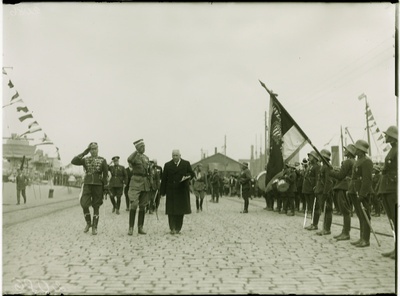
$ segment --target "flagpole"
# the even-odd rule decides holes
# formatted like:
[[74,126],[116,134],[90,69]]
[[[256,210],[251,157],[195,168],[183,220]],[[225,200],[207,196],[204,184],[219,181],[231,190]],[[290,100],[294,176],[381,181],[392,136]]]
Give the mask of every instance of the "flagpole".
[[343,139],[342,126],[340,127],[341,137],[341,147],[342,147],[341,151],[342,161],[344,160],[344,156],[343,149],[344,148],[343,143]]
[[371,154],[371,150],[370,133],[369,129],[368,112],[368,108],[367,97],[366,95],[364,96],[365,100],[365,106],[366,122],[367,136],[369,147],[369,154],[370,158],[372,156]]
[[314,146],[309,138],[305,133],[299,126],[296,122],[281,104],[276,97],[276,95],[271,91],[267,88],[263,82],[259,80],[260,83],[275,101],[279,106],[281,109],[285,110],[285,111],[287,115],[294,124],[298,130],[310,145],[313,148],[320,158],[327,166],[332,167],[330,163],[321,155],[318,149]]

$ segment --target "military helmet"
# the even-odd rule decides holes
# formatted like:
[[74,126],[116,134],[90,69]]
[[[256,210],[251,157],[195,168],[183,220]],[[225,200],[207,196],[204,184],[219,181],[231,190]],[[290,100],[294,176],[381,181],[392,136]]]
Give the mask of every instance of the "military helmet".
[[315,159],[319,161],[320,160],[319,157],[315,151],[314,150],[309,153],[308,154],[309,158],[311,156],[315,158]]
[[355,156],[356,148],[354,144],[350,144],[345,147],[344,148],[344,149],[354,156]]
[[398,140],[398,128],[395,126],[391,126],[386,130],[388,131],[384,132],[386,135],[391,137],[397,140]]
[[366,153],[368,153],[369,144],[366,141],[362,140],[357,140],[355,144],[355,147],[360,150]]
[[329,160],[330,160],[331,156],[331,152],[330,151],[326,149],[322,149],[320,153],[323,157]]

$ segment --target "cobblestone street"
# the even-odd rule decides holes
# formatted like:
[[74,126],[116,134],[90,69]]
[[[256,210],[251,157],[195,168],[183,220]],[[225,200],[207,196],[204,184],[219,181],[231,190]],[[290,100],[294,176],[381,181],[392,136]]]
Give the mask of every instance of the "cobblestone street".
[[[341,232],[341,216],[335,216],[331,235],[317,236],[314,231],[303,230],[303,217],[300,213],[292,217],[262,210],[266,203],[261,197],[250,200],[249,214],[240,214],[243,204],[239,197],[222,197],[219,203],[211,203],[207,195],[202,212],[196,213],[194,199],[192,195],[192,214],[185,216],[181,235],[169,235],[168,218],[164,213],[164,196],[157,215],[146,215],[145,222],[146,235],[138,235],[136,222],[133,236],[128,236],[128,213],[123,200],[120,215],[111,213],[112,206],[108,199],[100,209],[100,219],[97,236],[82,231],[86,225],[75,192],[65,194],[77,205],[63,209],[65,203],[59,203],[60,209],[52,213],[46,213],[35,219],[8,224],[5,215],[3,223],[3,294],[101,294],[316,294],[362,294],[395,293],[397,289],[395,277],[396,265],[394,260],[382,257],[380,253],[393,249],[393,239],[390,235],[391,230],[385,215],[373,219],[372,223],[381,244],[380,248],[371,233],[371,247],[355,248],[347,241],[336,242],[332,236]],[[358,239],[359,234],[357,218],[352,218],[352,240]],[[25,211],[14,211],[19,216]],[[3,207],[3,215],[7,208]]]

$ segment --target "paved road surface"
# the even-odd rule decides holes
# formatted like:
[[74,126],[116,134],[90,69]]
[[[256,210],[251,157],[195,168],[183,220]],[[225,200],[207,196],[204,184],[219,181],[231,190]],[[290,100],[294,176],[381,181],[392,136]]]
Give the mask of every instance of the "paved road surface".
[[[250,200],[249,214],[239,214],[243,204],[238,197],[221,197],[219,204],[206,202],[202,213],[195,213],[195,201],[192,195],[192,214],[185,216],[182,234],[173,236],[169,234],[167,217],[164,213],[165,198],[162,198],[158,215],[146,215],[145,224],[146,235],[137,235],[137,220],[133,237],[128,235],[128,212],[122,210],[120,215],[112,214],[109,199],[100,209],[100,219],[97,236],[82,233],[85,223],[77,198],[77,188],[70,193],[60,187],[50,206],[59,208],[48,208],[45,201],[24,205],[36,211],[32,219],[12,220],[13,215],[24,215],[25,211],[14,205],[3,205],[3,294],[72,294],[280,294],[372,294],[397,292],[395,261],[381,256],[381,252],[391,250],[393,246],[390,227],[385,216],[374,218],[373,225],[377,230],[381,248],[371,234],[371,247],[361,249],[351,246],[349,241],[336,242],[331,236],[341,231],[341,217],[335,216],[331,235],[321,237],[303,229],[303,216],[298,214],[292,218],[263,210],[265,203],[263,199],[257,198]],[[357,239],[359,235],[357,219],[353,217],[352,239]]]

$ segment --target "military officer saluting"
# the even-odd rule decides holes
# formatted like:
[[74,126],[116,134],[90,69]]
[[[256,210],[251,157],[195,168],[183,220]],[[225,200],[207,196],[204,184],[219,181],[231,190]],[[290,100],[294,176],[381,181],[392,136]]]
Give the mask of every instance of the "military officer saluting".
[[113,203],[113,208],[112,213],[116,212],[116,214],[120,214],[119,210],[120,210],[121,199],[123,192],[123,188],[127,183],[127,172],[123,166],[119,165],[119,161],[120,157],[119,156],[115,156],[112,158],[113,164],[109,166],[109,172],[111,173],[111,177],[109,183],[110,198],[112,205]]
[[[392,148],[390,150],[385,158],[384,166],[381,173],[381,177],[379,185],[378,194],[382,199],[384,207],[389,219],[392,223],[393,230],[396,235],[397,233],[397,210],[398,206],[397,199],[397,178],[398,164],[397,166],[398,158],[398,148],[397,144],[398,140],[398,128],[395,126],[390,126],[385,133],[385,142],[390,144]],[[396,260],[396,245],[392,252],[382,253],[382,256],[391,258]]]
[[[370,235],[371,231],[369,222],[371,218],[370,213],[370,195],[372,191],[372,180],[373,164],[372,160],[368,157],[366,155],[368,151],[369,145],[365,140],[358,140],[355,144],[356,150],[355,152],[357,159],[353,167],[351,180],[349,186],[348,194],[354,206],[360,225],[360,240],[350,243],[358,247],[368,247],[370,244]],[[367,221],[364,212],[365,211],[369,221]]]

